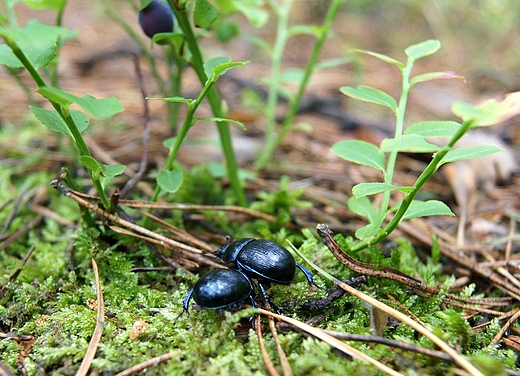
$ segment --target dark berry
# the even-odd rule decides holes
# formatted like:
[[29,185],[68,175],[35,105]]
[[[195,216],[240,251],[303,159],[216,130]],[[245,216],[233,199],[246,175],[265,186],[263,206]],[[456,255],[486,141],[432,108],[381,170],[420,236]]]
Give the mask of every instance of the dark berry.
[[163,2],[157,0],[153,0],[151,3],[139,12],[139,22],[144,32],[148,37],[152,38],[155,34],[159,33],[172,32],[174,24],[173,15],[172,11],[169,5]]

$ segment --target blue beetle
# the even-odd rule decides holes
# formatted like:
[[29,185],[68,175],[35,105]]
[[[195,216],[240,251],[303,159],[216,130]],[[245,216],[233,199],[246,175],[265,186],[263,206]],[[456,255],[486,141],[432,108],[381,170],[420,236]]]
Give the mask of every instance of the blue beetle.
[[289,284],[295,279],[296,268],[299,268],[304,274],[308,282],[315,285],[311,273],[301,265],[296,263],[294,258],[290,252],[279,244],[272,241],[263,239],[243,238],[228,244],[217,250],[216,254],[221,258],[224,263],[235,263],[238,269],[242,271],[252,278],[262,281],[271,282],[282,284]]
[[250,299],[252,306],[256,306],[252,295],[253,289],[253,285],[249,277],[241,271],[232,269],[215,269],[202,276],[188,293],[183,302],[184,311],[188,311],[190,301],[192,297],[198,305],[204,308],[213,310],[222,309],[236,310],[242,307],[246,300]]

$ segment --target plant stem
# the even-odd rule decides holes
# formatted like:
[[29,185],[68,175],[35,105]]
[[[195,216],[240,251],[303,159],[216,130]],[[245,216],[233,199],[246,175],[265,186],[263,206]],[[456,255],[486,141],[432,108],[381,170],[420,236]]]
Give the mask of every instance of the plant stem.
[[267,100],[266,116],[267,120],[264,143],[266,146],[256,163],[255,167],[260,170],[270,158],[276,147],[274,144],[277,140],[274,134],[276,123],[276,109],[278,102],[278,97],[280,89],[281,71],[281,67],[284,49],[288,39],[288,22],[292,0],[284,0],[278,9],[276,4],[272,4],[273,8],[276,12],[278,18],[276,38],[272,54],[271,73],[269,81],[269,90]]
[[[275,150],[280,144],[286,135],[290,130],[294,119],[298,111],[302,97],[315,67],[318,58],[321,52],[324,43],[332,26],[332,23],[344,0],[333,0],[326,15],[324,23],[321,29],[321,33],[317,39],[310,57],[307,63],[305,71],[302,80],[299,85],[298,90],[295,96],[291,101],[288,113],[283,122],[279,133],[274,139],[273,137],[275,122],[275,110],[270,114],[268,127],[272,127],[269,134],[266,129],[266,146],[263,152],[259,157],[255,165],[256,169],[262,169],[271,157]],[[276,100],[278,92],[278,85],[273,96],[275,101],[273,106],[276,110]],[[285,30],[284,34],[287,34],[287,20],[285,20]],[[278,68],[278,79],[280,73]],[[274,66],[274,57],[273,59],[273,68]],[[278,83],[279,79],[274,82]],[[282,31],[278,28],[278,32]],[[270,104],[268,101],[268,109]],[[272,86],[275,83],[271,82]]]
[[[411,72],[413,65],[413,61],[409,59],[406,66],[402,70],[402,87],[401,94],[396,114],[396,127],[394,137],[395,139],[399,139],[402,137],[404,129],[404,120],[407,102],[410,90],[410,85],[409,81]],[[387,215],[390,201],[391,191],[386,191],[383,195],[375,225],[379,228],[381,227]],[[394,150],[389,153],[385,175],[385,183],[392,184],[396,161],[398,154],[398,150]]]
[[401,203],[398,210],[392,219],[385,228],[381,230],[378,234],[371,238],[363,240],[351,247],[351,250],[355,251],[377,244],[386,238],[389,234],[393,232],[400,222],[411,204],[416,195],[425,183],[429,180],[442,164],[442,160],[448,152],[452,149],[455,144],[471,127],[473,120],[463,122],[457,131],[452,137],[446,146],[442,149],[435,153],[431,161],[426,168],[417,179],[412,189],[405,197]]
[[[237,202],[242,206],[247,206],[247,202],[246,197],[238,177],[238,167],[233,149],[229,124],[226,122],[218,121],[217,127],[225,157],[228,176],[232,188],[236,196]],[[179,24],[183,31],[192,55],[191,64],[203,87],[208,79],[204,70],[202,55],[197,41],[188,18],[186,8],[179,8],[174,5],[178,2],[170,1],[170,5],[174,11]],[[225,116],[222,111],[221,104],[218,94],[213,84],[206,94],[213,113],[215,117],[224,118]]]
[[[80,155],[92,157],[90,152],[70,114],[67,107],[65,108],[54,102],[50,101],[50,102],[57,112],[67,125]],[[15,55],[25,67],[39,87],[47,87],[46,83],[36,69],[16,43],[16,42],[9,37],[4,36],[5,41]],[[107,197],[99,179],[93,175],[91,170],[87,169],[92,179],[95,188],[98,193],[103,204],[109,212],[111,209],[111,205]]]
[[[169,96],[174,97],[181,96],[182,72],[183,74],[184,66],[183,61],[176,51],[174,46],[171,44],[165,52],[168,62],[168,70],[170,81],[170,85]],[[172,130],[176,135],[179,118],[180,103],[176,102],[167,102],[168,118]],[[176,70],[172,69],[175,64]]]
[[[164,171],[171,170],[179,149],[187,134],[189,130],[194,124],[194,115],[196,110],[199,106],[202,101],[214,85],[214,81],[210,81],[209,83],[205,85],[196,100],[195,100],[189,104],[188,109],[183,125],[180,130],[175,140],[174,145],[170,151],[164,167]],[[152,201],[156,201],[161,191],[159,184],[156,188]]]

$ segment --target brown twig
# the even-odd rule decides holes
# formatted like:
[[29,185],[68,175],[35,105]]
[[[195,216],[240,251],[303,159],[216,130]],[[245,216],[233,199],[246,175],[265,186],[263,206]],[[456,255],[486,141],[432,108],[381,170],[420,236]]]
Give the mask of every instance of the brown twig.
[[104,324],[105,309],[97,265],[96,261],[92,258],[92,263],[95,280],[96,289],[97,295],[97,313],[96,326],[85,355],[77,372],[75,376],[85,376],[88,372],[97,350],[98,345],[100,342],[103,330]]
[[392,369],[378,361],[368,356],[362,352],[342,342],[320,329],[311,326],[297,320],[262,309],[258,308],[258,310],[261,314],[272,317],[278,320],[286,322],[327,343],[336,349],[348,355],[374,366],[379,370],[393,376],[402,376],[402,374]]
[[[400,341],[394,340],[379,336],[371,335],[366,335],[343,333],[327,330],[322,331],[340,340],[382,344],[390,347],[403,349],[404,350],[409,351],[428,356],[452,363],[455,363],[453,359],[445,352],[430,349],[415,345]],[[286,323],[280,323],[284,325],[279,325],[280,329],[298,330],[299,329]]]
[[[350,269],[360,274],[372,277],[388,279],[401,283],[410,287],[415,290],[425,292],[429,294],[436,295],[440,293],[440,289],[424,285],[421,281],[406,274],[399,270],[390,267],[371,264],[361,262],[353,258],[343,251],[339,245],[334,240],[331,235],[332,234],[327,225],[319,224],[317,228],[318,233],[327,247],[339,261]],[[503,300],[497,300],[493,298],[489,299],[465,298],[459,297],[455,295],[444,293],[445,297],[452,300],[476,304],[496,305],[501,306],[505,304]]]
[[0,299],[4,294],[5,289],[8,284],[16,279],[23,269],[23,268],[31,256],[34,250],[35,250],[35,246],[33,244],[29,250],[27,254],[24,258],[21,263],[21,267],[15,270],[11,276],[8,279],[7,283],[3,286],[0,287]]
[[498,344],[504,335],[506,331],[510,328],[513,323],[520,318],[520,309],[517,309],[517,310],[513,316],[504,324],[500,330],[495,336],[490,343],[489,346],[493,346]]
[[5,364],[0,361],[0,376],[16,376],[11,371]]
[[50,185],[65,195],[69,197],[82,206],[109,220],[119,224],[149,238],[157,240],[162,245],[167,245],[174,247],[178,256],[182,256],[204,265],[215,267],[221,267],[222,265],[213,261],[208,258],[203,256],[200,250],[161,235],[142,227],[111,214],[87,201],[78,195],[77,195],[75,191],[71,190],[58,180],[53,180]]
[[189,242],[199,247],[200,248],[210,252],[214,252],[213,251],[212,247],[203,241],[195,237],[187,232],[176,227],[156,216],[152,214],[142,210],[137,209],[138,212],[150,218],[155,222],[159,224],[167,229],[185,241]]
[[180,350],[175,350],[150,359],[129,368],[123,371],[116,374],[115,376],[128,376],[134,373],[140,372],[149,368],[157,365],[160,363],[167,361],[171,359],[175,356],[179,356],[181,352]]
[[436,345],[450,355],[458,365],[465,369],[471,376],[482,376],[483,374],[471,364],[468,360],[461,356],[458,352],[443,341],[433,333],[418,323],[402,313],[391,307],[375,299],[331,276],[328,276],[333,282],[352,295],[377,308],[383,311],[408,325],[424,336],[432,341]]
[[260,315],[256,315],[254,328],[258,338],[260,347],[266,367],[268,371],[271,376],[280,376],[268,354],[263,338],[262,332],[261,328]]
[[[262,219],[271,222],[276,222],[276,217],[259,211],[244,207],[236,206],[208,205],[186,204],[154,202],[147,201],[125,200],[119,200],[119,205],[134,208],[145,208],[163,210],[186,210],[207,211],[205,210],[219,211],[234,212],[243,214],[253,218]],[[86,200],[100,202],[99,198],[75,191],[67,187],[68,191]]]
[[6,248],[13,243],[18,239],[26,234],[34,227],[40,223],[43,218],[42,214],[38,216],[29,222],[21,229],[16,231],[8,236],[5,240],[0,243],[0,251],[4,250]]

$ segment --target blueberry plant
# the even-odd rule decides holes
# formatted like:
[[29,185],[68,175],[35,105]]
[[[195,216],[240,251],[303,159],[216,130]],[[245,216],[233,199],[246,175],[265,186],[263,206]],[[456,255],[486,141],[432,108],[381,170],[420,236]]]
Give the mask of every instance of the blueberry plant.
[[[384,140],[379,147],[360,140],[341,141],[332,147],[333,152],[346,160],[374,168],[381,172],[383,181],[359,184],[353,188],[353,196],[348,202],[349,210],[366,218],[369,224],[355,232],[358,239],[351,247],[358,249],[379,243],[393,231],[401,220],[428,215],[452,215],[450,209],[440,201],[433,200],[422,202],[414,199],[427,180],[445,163],[497,153],[500,149],[491,145],[465,149],[453,149],[454,145],[466,132],[475,127],[495,123],[490,118],[502,119],[504,112],[512,111],[505,104],[497,103],[492,107],[472,108],[456,103],[453,112],[463,118],[462,124],[452,121],[432,121],[417,123],[404,130],[407,99],[410,91],[415,85],[425,81],[462,77],[453,72],[436,72],[410,77],[415,62],[436,52],[440,47],[440,41],[429,40],[409,47],[405,51],[407,57],[406,64],[376,52],[358,51],[398,67],[402,77],[402,91],[398,101],[378,89],[365,86],[340,88],[346,96],[388,107],[395,117],[395,133],[393,138]],[[216,1],[214,6],[207,0],[166,2],[158,0],[141,0],[138,6],[129,1],[139,13],[136,17],[145,35],[151,39],[151,43],[164,49],[170,71],[166,78],[161,77],[148,48],[129,26],[128,21],[122,20],[108,7],[107,12],[137,41],[144,56],[149,62],[163,97],[150,99],[162,100],[175,105],[172,115],[176,124],[179,105],[187,105],[188,109],[176,136],[164,142],[170,150],[164,168],[157,173],[157,184],[152,200],[156,200],[162,192],[175,192],[182,183],[183,171],[174,167],[177,154],[190,129],[200,120],[210,120],[216,123],[225,157],[228,176],[238,204],[247,205],[240,180],[229,128],[230,122],[242,127],[241,123],[227,119],[225,107],[215,87],[217,80],[230,69],[243,66],[249,62],[233,62],[229,57],[218,57],[205,60],[195,28],[209,28],[214,26],[218,35],[234,36],[232,23],[227,21],[227,16],[241,11],[255,27],[263,27],[270,16],[263,7],[263,2]],[[113,209],[106,193],[106,188],[113,178],[124,171],[125,166],[103,164],[93,158],[81,134],[87,129],[90,120],[87,114],[96,119],[108,118],[122,111],[124,106],[115,98],[97,99],[88,94],[78,97],[59,88],[55,69],[60,48],[73,33],[60,26],[66,1],[50,1],[37,2],[26,0],[28,6],[52,8],[57,12],[56,25],[47,25],[35,20],[29,22],[23,27],[18,26],[12,2],[6,2],[6,18],[0,29],[5,44],[0,46],[0,64],[7,66],[15,77],[18,69],[26,69],[38,87],[37,92],[49,101],[54,110],[31,106],[31,112],[50,130],[67,135],[73,140],[79,155],[79,161],[88,171],[103,205],[109,210]],[[281,4],[271,1],[265,2],[277,19],[277,31],[274,45],[270,46],[265,40],[255,39],[255,43],[268,51],[272,61],[271,77],[267,80],[268,92],[266,111],[267,124],[264,150],[255,162],[256,168],[262,168],[287,133],[291,130],[297,110],[313,71],[322,67],[346,63],[348,59],[317,63],[319,55],[342,1],[334,0],[330,3],[322,26],[289,25],[289,15],[294,0],[283,0]],[[393,179],[395,165],[399,152],[433,152],[432,160],[413,186],[396,186]],[[315,37],[315,43],[305,69],[282,71],[281,64],[285,47],[291,37],[306,33]],[[181,78],[187,64],[195,71],[202,88],[196,99],[182,97]],[[289,100],[289,110],[277,135],[275,110],[280,94]],[[208,100],[213,113],[212,117],[196,117],[196,111],[204,99]],[[405,196],[400,203],[390,207],[391,192],[400,192]],[[440,137],[449,140],[443,147],[427,141],[428,137]],[[368,197],[381,193],[383,197],[378,208],[374,207]],[[283,87],[287,83],[297,83],[297,94],[293,95]],[[82,111],[69,109],[72,104],[77,105]],[[47,84],[45,76],[49,77],[51,84]]]
[[[113,209],[105,191],[107,184],[116,176],[122,173],[125,167],[121,165],[104,165],[93,158],[81,134],[89,126],[89,118],[85,113],[96,119],[108,118],[124,110],[120,102],[115,98],[97,99],[88,94],[78,97],[55,86],[49,86],[43,76],[37,69],[51,67],[56,64],[56,58],[60,47],[70,35],[67,29],[57,25],[47,25],[36,20],[30,21],[23,27],[17,26],[17,22],[14,16],[13,2],[6,2],[8,22],[0,27],[0,34],[6,43],[0,46],[0,63],[12,70],[23,68],[27,70],[38,87],[37,92],[52,104],[53,110],[46,109],[34,106],[30,108],[34,115],[48,128],[53,131],[65,134],[72,139],[79,154],[79,162],[85,166],[104,206],[109,210]],[[51,2],[46,5],[51,8],[56,9],[59,16],[62,12],[66,2]],[[79,106],[83,111],[69,109],[72,104]],[[56,20],[60,23],[60,16]],[[29,1],[29,6],[34,3]]]
[[[318,62],[320,54],[343,0],[330,0],[322,26],[291,25],[289,17],[295,0],[167,0],[128,0],[125,4],[134,7],[135,19],[122,19],[112,7],[114,2],[106,2],[107,13],[135,40],[157,84],[159,96],[147,99],[166,101],[172,137],[163,143],[170,150],[163,169],[156,174],[156,185],[152,200],[157,200],[162,193],[175,193],[183,183],[183,171],[175,164],[178,152],[190,129],[202,120],[215,122],[225,159],[226,169],[236,202],[247,206],[232,145],[230,125],[244,126],[227,118],[227,107],[214,86],[229,69],[240,69],[249,61],[233,61],[227,57],[206,58],[199,39],[213,31],[221,41],[238,36],[239,28],[230,16],[240,12],[256,28],[264,28],[270,16],[276,19],[275,43],[249,36],[249,40],[267,52],[271,62],[270,75],[264,82],[269,90],[265,107],[266,126],[264,152],[255,159],[254,168],[260,171],[270,161],[276,148],[293,128],[296,113],[315,70],[349,62],[349,58]],[[341,92],[350,97],[388,108],[395,121],[395,134],[377,146],[360,140],[340,141],[331,150],[347,161],[370,167],[380,172],[381,181],[357,184],[348,203],[350,211],[367,219],[367,225],[357,230],[355,240],[347,239],[349,250],[356,251],[376,245],[392,233],[401,221],[427,215],[452,215],[451,210],[439,200],[417,201],[417,194],[429,178],[444,164],[499,152],[499,148],[492,146],[455,149],[456,142],[471,129],[492,125],[518,113],[520,100],[517,94],[508,95],[503,101],[488,101],[478,107],[456,102],[451,109],[462,121],[429,121],[413,124],[405,129],[408,96],[415,85],[431,80],[464,78],[450,71],[412,75],[413,64],[439,50],[440,41],[429,40],[406,48],[404,63],[388,56],[368,51],[356,51],[395,66],[402,77],[402,91],[398,100],[376,88],[366,86],[342,87]],[[0,45],[0,62],[32,97],[31,89],[18,78],[19,73],[25,69],[37,86],[36,93],[46,100],[47,107],[34,105],[29,109],[43,125],[52,131],[70,138],[76,150],[79,163],[87,170],[104,208],[110,212],[115,209],[106,192],[113,179],[124,171],[125,165],[105,165],[93,157],[83,135],[92,120],[111,118],[125,109],[116,98],[97,99],[88,94],[78,96],[60,89],[57,71],[60,49],[75,33],[61,26],[67,0],[23,0],[29,7],[53,9],[56,13],[55,25],[50,25],[34,20],[21,27],[17,22],[14,5],[18,1],[4,1],[5,14],[0,19],[0,35],[5,43]],[[166,316],[176,309],[183,296],[182,287],[165,292],[139,284],[134,274],[128,272],[132,263],[113,250],[118,246],[112,245],[107,249],[99,249],[100,255],[118,267],[106,264],[106,273],[117,273],[117,279],[106,278],[105,292],[118,312],[118,325],[109,322],[105,329],[113,331],[102,340],[119,341],[103,349],[108,359],[98,367],[113,367],[106,373],[114,373],[121,368],[120,358],[128,356],[133,364],[132,356],[143,348],[149,349],[179,348],[191,355],[170,363],[169,367],[185,367],[183,373],[199,361],[220,368],[220,362],[242,358],[229,351],[228,334],[240,318],[249,316],[248,311],[226,316],[208,343],[199,343],[180,333]],[[79,340],[90,336],[92,319],[90,309],[79,320],[71,313],[92,291],[91,285],[83,284],[78,294],[72,286],[57,292],[61,297],[53,308],[46,300],[50,311],[57,306],[58,313],[48,318],[68,329],[85,325]],[[394,180],[396,161],[401,152],[433,153],[431,160],[412,186],[403,186]],[[302,70],[281,68],[285,49],[291,38],[302,33],[315,37],[309,59]],[[288,179],[281,178],[279,194],[258,194],[262,202],[254,205],[266,211],[308,206],[298,198],[302,191],[288,191]],[[157,331],[125,354],[118,350],[128,345],[122,327],[131,325],[137,316],[148,319]],[[90,228],[77,234],[76,250],[84,259],[98,251],[99,230],[89,221]],[[188,68],[194,70],[201,88],[193,99],[182,94],[182,76]],[[241,224],[241,226],[281,242],[292,236],[286,228],[273,235],[267,224]],[[35,295],[19,294],[19,301],[34,305],[34,312],[41,314],[40,304],[44,296],[36,285],[27,283],[25,287]],[[365,330],[366,315],[361,306],[350,313],[354,319],[342,318],[344,329],[354,321],[358,330]],[[329,347],[320,347],[310,339],[303,344],[312,355],[316,350],[324,358],[332,356]],[[167,72],[163,75],[157,67],[151,48],[161,49],[167,63]],[[288,109],[281,124],[277,124],[275,111],[280,97],[287,99]],[[213,116],[200,117],[197,112],[205,99],[209,104]],[[168,301],[168,311],[155,315],[147,309]],[[307,230],[303,233],[309,240],[310,252],[316,252],[316,238]],[[285,336],[287,348],[303,347],[290,334]],[[44,286],[55,283],[46,271],[33,280],[42,280]],[[194,324],[196,334],[202,336],[205,317]],[[467,322],[459,319],[465,339],[471,335]],[[49,363],[55,366],[63,355],[50,352]],[[261,362],[254,347],[246,363]],[[429,299],[432,314],[437,311],[440,299]],[[446,139],[445,145],[430,143],[432,137]],[[76,345],[65,351],[82,356]],[[12,349],[10,364],[15,364],[17,349]],[[374,205],[373,195],[382,195],[379,206]],[[132,305],[136,302],[146,308],[138,312]],[[391,197],[403,197],[397,204],[391,205]],[[299,362],[314,361],[313,357],[300,357]],[[348,365],[356,373],[358,365],[349,361]],[[321,370],[328,361],[311,366]],[[216,358],[216,348],[227,356]],[[288,84],[297,86],[295,92],[290,92]],[[180,113],[181,106],[187,107],[181,120]],[[67,278],[76,283],[72,270]],[[309,368],[304,364],[299,367],[309,373]],[[76,188],[70,176],[67,183]],[[236,351],[244,351],[241,342]],[[56,260],[53,252],[49,264]],[[74,300],[66,300],[76,292]],[[45,331],[44,323],[38,330]]]
[[[456,142],[469,131],[474,128],[493,125],[518,113],[518,95],[510,94],[503,102],[489,101],[479,107],[457,102],[452,106],[452,112],[462,119],[461,123],[453,121],[427,121],[416,123],[404,129],[406,108],[409,93],[416,84],[432,80],[457,78],[465,79],[451,71],[423,73],[412,78],[411,73],[415,62],[438,51],[442,45],[436,40],[428,40],[404,49],[407,59],[405,64],[388,56],[373,52],[360,50],[358,52],[372,56],[397,67],[402,75],[401,95],[398,101],[383,91],[369,86],[341,87],[341,92],[350,97],[389,108],[396,119],[394,138],[384,139],[379,146],[360,140],[349,140],[341,141],[332,146],[332,151],[340,157],[354,163],[371,167],[381,172],[383,181],[360,183],[353,187],[353,195],[348,202],[349,210],[367,219],[368,224],[355,232],[358,241],[351,243],[350,248],[354,251],[379,243],[395,230],[401,220],[434,215],[454,215],[448,206],[439,200],[418,201],[414,198],[429,178],[444,164],[462,160],[482,157],[504,151],[496,146],[479,146],[454,149]],[[412,186],[396,186],[393,180],[394,170],[397,157],[400,152],[415,153],[433,153],[431,161]],[[390,207],[391,192],[400,192],[405,198]],[[378,208],[374,206],[368,197],[383,193],[383,198]],[[447,139],[446,145],[439,145],[428,141],[429,137]]]

